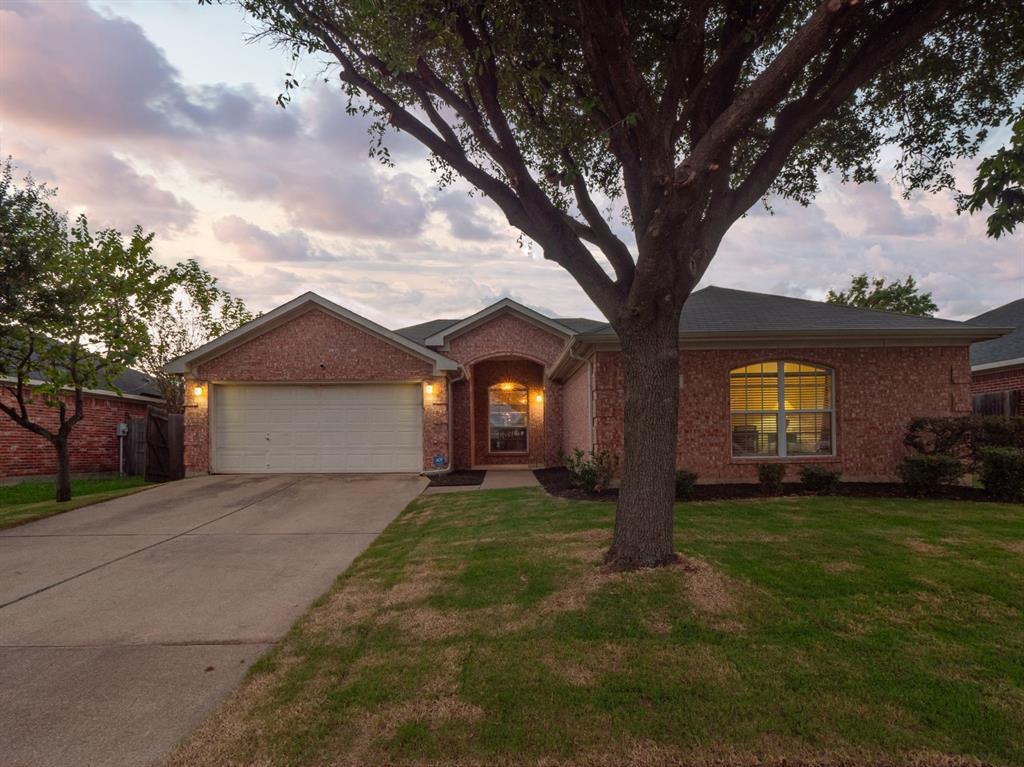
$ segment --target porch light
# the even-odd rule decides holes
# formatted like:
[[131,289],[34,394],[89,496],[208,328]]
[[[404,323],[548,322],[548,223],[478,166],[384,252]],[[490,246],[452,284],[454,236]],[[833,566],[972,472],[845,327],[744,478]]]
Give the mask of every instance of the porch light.
[[202,397],[204,389],[202,385],[196,385],[193,389],[193,393],[195,397]]
[[538,392],[535,396],[535,400],[538,404],[543,402],[543,393]]
[[425,389],[425,390],[428,395],[433,394],[434,388],[433,384],[431,383],[427,383]]

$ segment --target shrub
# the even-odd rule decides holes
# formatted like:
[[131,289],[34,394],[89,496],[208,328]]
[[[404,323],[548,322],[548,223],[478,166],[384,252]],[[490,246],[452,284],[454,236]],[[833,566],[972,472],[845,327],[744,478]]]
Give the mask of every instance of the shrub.
[[563,457],[565,465],[569,471],[570,477],[570,484],[589,493],[599,492],[608,488],[615,474],[618,464],[618,458],[607,451],[596,452],[593,448],[587,453],[578,448],[571,454]]
[[900,472],[904,483],[913,494],[920,495],[935,492],[941,485],[955,483],[965,472],[965,468],[961,461],[951,455],[941,455],[913,454],[905,457]]
[[920,417],[910,420],[904,441],[907,446],[922,454],[935,455],[948,455],[975,462],[980,459],[980,452],[987,447],[1010,447],[1024,449],[1024,417],[1012,417],[971,415],[952,417]]
[[676,471],[675,480],[675,500],[684,501],[692,499],[694,492],[694,488],[698,475],[688,470],[681,469]]
[[770,464],[759,464],[757,468],[758,478],[762,492],[767,495],[781,495],[783,488],[783,481],[786,469],[785,464],[779,463],[774,463]]
[[1014,501],[1024,501],[1024,451],[1011,448],[988,447],[983,449],[980,456],[981,465],[980,478],[986,490],[999,500]]
[[802,483],[807,490],[822,495],[834,494],[840,481],[840,473],[824,466],[809,465],[804,467],[800,471],[800,478]]

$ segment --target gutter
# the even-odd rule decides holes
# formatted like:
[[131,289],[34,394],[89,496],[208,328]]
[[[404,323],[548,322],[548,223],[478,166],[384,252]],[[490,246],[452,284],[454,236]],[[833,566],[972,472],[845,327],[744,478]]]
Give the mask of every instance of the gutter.
[[971,367],[971,372],[992,372],[1000,370],[1024,366],[1024,357],[1019,358],[1010,359],[989,363],[975,365]]
[[458,363],[458,368],[460,375],[456,378],[448,379],[446,383],[448,403],[447,401],[448,443],[448,458],[446,468],[438,470],[431,470],[421,472],[420,476],[430,477],[441,476],[451,473],[453,468],[454,426],[454,419],[452,409],[452,384],[468,379],[468,374],[465,367],[462,363]]

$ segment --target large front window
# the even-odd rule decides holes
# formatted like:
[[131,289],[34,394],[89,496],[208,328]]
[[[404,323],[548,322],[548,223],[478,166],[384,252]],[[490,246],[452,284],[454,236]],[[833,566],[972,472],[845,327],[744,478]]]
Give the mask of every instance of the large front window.
[[528,449],[528,410],[529,396],[527,387],[513,383],[501,383],[490,387],[488,391],[489,405],[489,448],[491,452],[525,453]]
[[773,457],[830,455],[834,454],[834,396],[832,372],[826,368],[797,362],[769,361],[734,369],[730,375],[732,454],[738,457]]

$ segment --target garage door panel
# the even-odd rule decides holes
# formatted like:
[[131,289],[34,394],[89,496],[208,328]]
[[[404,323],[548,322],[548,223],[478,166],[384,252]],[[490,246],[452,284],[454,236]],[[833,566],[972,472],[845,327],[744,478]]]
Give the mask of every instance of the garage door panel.
[[422,458],[422,406],[420,385],[215,385],[211,398],[212,470],[219,472],[361,472],[420,471]]

